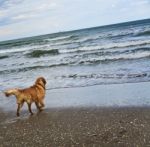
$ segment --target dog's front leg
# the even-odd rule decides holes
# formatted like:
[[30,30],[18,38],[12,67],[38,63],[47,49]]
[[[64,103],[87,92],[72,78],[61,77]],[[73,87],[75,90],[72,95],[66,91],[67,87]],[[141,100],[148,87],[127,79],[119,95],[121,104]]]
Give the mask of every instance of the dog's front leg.
[[19,116],[20,114],[20,112],[21,104],[18,104],[17,112],[16,115]]
[[41,111],[42,111],[40,106],[38,102],[35,102],[35,104],[38,110]]
[[22,102],[18,103],[17,114],[18,117],[20,114],[20,110],[22,107],[24,103],[24,101],[20,101]]

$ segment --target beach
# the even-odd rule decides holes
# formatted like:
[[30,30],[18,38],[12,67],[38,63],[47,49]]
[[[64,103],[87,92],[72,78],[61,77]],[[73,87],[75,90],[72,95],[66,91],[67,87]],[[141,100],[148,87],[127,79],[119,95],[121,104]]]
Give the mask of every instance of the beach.
[[35,114],[32,116],[26,116],[18,118],[11,118],[15,115],[11,113],[0,113],[0,117],[1,121],[0,126],[0,146],[9,146],[41,146],[49,147],[47,146],[60,147],[85,147],[102,146],[118,147],[145,147],[150,145],[150,108],[141,108],[136,107],[137,108],[81,108],[59,109],[48,109],[39,114]]
[[[71,147],[92,147],[96,146],[125,147],[145,147],[150,145],[150,109],[148,101],[149,95],[148,91],[150,83],[149,82],[145,82],[141,83],[132,83],[108,85],[102,85],[87,87],[73,88],[59,89],[47,90],[47,92],[45,100],[46,106],[45,110],[38,114],[34,108],[34,115],[30,116],[25,106],[21,112],[21,117],[16,117],[15,99],[13,97],[8,99],[1,95],[8,106],[1,106],[0,117],[0,138],[1,146],[36,146]],[[96,101],[97,105],[91,102]],[[128,97],[130,100],[129,102],[127,98],[124,97]],[[111,101],[111,105],[107,102]],[[136,96],[138,95],[141,99]],[[116,93],[115,91],[119,91]]]

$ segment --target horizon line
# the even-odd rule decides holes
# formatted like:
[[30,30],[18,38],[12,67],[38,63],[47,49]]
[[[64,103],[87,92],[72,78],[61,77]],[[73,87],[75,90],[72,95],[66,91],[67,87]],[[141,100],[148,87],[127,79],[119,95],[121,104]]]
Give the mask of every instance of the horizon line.
[[43,36],[56,34],[63,33],[70,33],[68,32],[72,33],[70,32],[80,31],[88,29],[102,28],[105,27],[103,28],[108,27],[118,25],[129,23],[132,23],[140,21],[146,21],[150,20],[150,18],[144,18],[146,19],[141,19],[129,21],[127,21],[116,23],[109,24],[97,26],[90,27],[77,29],[69,30],[65,31],[61,31],[45,34],[41,34],[33,36],[35,35],[31,36],[29,36],[18,38],[17,38],[6,40],[1,41],[0,39],[0,43],[12,41],[22,40],[25,39],[29,39],[30,38]]

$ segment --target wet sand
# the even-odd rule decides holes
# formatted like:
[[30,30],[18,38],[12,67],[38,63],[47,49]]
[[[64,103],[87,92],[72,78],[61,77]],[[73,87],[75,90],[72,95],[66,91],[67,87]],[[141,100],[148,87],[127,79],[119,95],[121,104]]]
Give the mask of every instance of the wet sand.
[[59,147],[97,147],[102,146],[107,147],[143,147],[150,146],[150,108],[136,107],[132,108],[128,107],[122,108],[81,108],[51,109],[47,109],[40,113],[36,113],[30,117],[26,111],[22,112],[21,117],[15,117],[15,112],[0,112],[0,146],[4,147],[17,146],[22,146]]

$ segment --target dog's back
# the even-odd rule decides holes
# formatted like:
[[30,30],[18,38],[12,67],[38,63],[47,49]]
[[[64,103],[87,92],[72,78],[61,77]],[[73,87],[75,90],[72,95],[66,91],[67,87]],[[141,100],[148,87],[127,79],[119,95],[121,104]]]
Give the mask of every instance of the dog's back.
[[31,99],[33,100],[31,101],[39,101],[39,100],[44,98],[45,94],[45,90],[42,86],[34,85],[30,87],[29,88],[21,89],[18,90],[20,94],[20,96],[25,98],[26,99],[30,98]]

